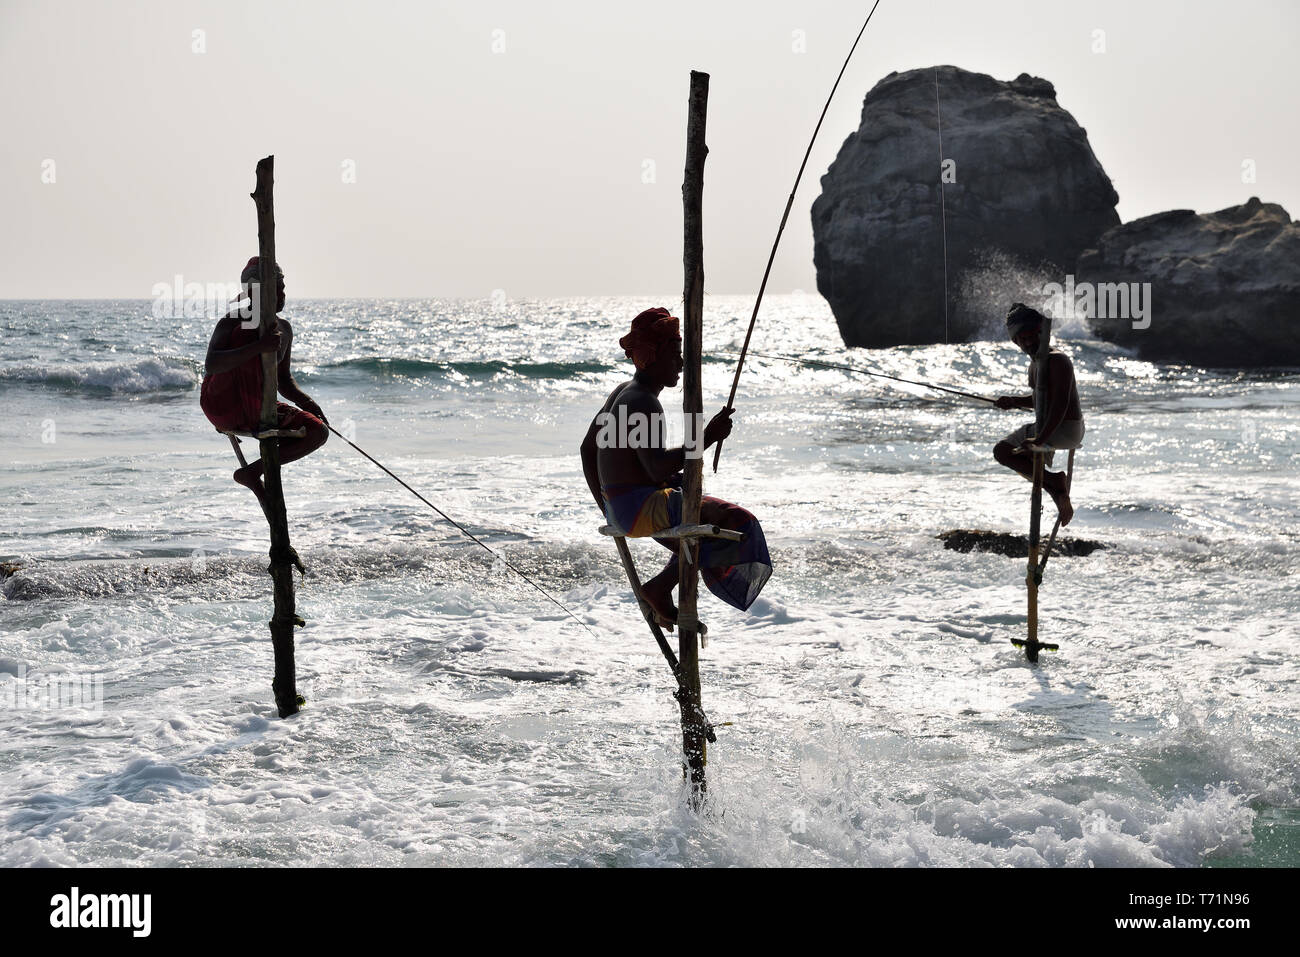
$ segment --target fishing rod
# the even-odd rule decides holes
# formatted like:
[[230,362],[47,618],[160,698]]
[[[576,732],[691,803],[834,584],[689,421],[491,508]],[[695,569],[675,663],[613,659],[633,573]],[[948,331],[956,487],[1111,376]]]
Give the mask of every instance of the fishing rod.
[[572,619],[585,629],[593,637],[598,637],[589,627],[539,585],[502,555],[490,547],[449,516],[381,463],[358,446],[331,425],[325,423],[327,428],[364,457],[370,461],[427,505],[441,517],[456,528],[468,538],[497,558]]
[[[932,389],[996,405],[995,399],[922,381],[909,379],[889,374],[867,370],[852,366],[794,357],[774,355],[753,352],[752,355],[763,358],[847,371],[883,378]],[[736,353],[724,353],[724,355],[736,355]]]
[[[851,59],[880,1],[875,1],[841,68],[821,113],[800,166],[782,216],[773,245],[768,258],[731,387],[726,407],[731,408],[734,402],[741,373],[765,290],[779,245],[797,190],[816,139],[835,93]],[[713,461],[713,472],[717,473],[723,444],[721,439],[716,445]]]

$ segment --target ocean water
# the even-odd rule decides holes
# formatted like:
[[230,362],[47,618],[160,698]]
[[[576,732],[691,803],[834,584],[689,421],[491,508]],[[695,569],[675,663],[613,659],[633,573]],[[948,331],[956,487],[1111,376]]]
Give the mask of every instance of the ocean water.
[[[763,520],[777,570],[749,614],[702,599],[711,640],[701,659],[705,704],[720,733],[710,753],[708,814],[684,810],[672,679],[640,617],[581,475],[577,445],[606,392],[629,374],[616,342],[633,314],[668,297],[507,301],[371,300],[289,301],[299,381],[340,429],[538,581],[591,629],[585,630],[337,439],[284,471],[293,539],[310,572],[299,584],[298,670],[307,710],[279,721],[272,702],[266,526],[250,494],[230,481],[235,458],[197,406],[209,318],[154,319],[149,301],[1,302],[0,560],[21,566],[0,584],[0,864],[1177,866],[1300,865],[1300,746],[1296,496],[1300,467],[1300,376],[1294,370],[1240,373],[1144,363],[1067,323],[1060,344],[1075,360],[1089,433],[1076,465],[1074,534],[1108,546],[1084,558],[1053,557],[1041,594],[1042,637],[1062,646],[1032,667],[1008,641],[1026,628],[1022,561],[945,550],[935,536],[951,527],[1025,531],[1029,486],[992,463],[991,446],[1025,414],[847,373],[753,358],[742,379],[733,435],[705,491],[743,503]],[[845,353],[821,299],[794,294],[767,299],[753,348],[845,362],[991,395],[1024,391],[1025,357],[998,341]],[[742,297],[706,297],[705,408],[722,405],[751,303]],[[666,552],[634,542],[644,572],[658,567]],[[50,702],[53,686],[83,697]]]

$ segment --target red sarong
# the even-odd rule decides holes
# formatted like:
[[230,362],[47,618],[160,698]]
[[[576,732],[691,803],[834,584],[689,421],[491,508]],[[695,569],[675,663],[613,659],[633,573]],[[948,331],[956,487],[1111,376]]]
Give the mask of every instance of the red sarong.
[[[260,355],[255,355],[243,364],[230,371],[210,374],[204,377],[201,388],[200,405],[208,420],[219,430],[235,430],[256,432],[260,426],[264,377]],[[324,427],[323,423],[314,415],[282,402],[277,402],[278,428],[284,429]],[[258,328],[245,329],[239,323],[232,330],[227,348],[232,349],[241,347],[260,338]]]

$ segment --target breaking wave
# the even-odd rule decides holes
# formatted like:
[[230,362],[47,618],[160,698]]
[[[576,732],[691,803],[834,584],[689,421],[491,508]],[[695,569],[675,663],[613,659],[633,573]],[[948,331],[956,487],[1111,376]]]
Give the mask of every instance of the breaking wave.
[[73,393],[139,395],[193,390],[201,380],[201,364],[190,360],[149,357],[119,362],[63,363],[56,366],[36,365],[17,365],[0,369],[0,389],[9,386],[38,386]]

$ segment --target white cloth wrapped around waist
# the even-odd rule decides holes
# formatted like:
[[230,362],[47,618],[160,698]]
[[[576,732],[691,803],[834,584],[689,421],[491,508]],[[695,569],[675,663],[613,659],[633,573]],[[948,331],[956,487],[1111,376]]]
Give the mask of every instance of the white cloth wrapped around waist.
[[[1068,420],[1062,422],[1054,432],[1039,444],[1054,450],[1068,450],[1080,448],[1086,431],[1083,420]],[[1015,448],[1022,446],[1036,435],[1036,423],[1031,422],[1022,426],[1006,436],[1003,440]],[[1046,461],[1048,465],[1052,464],[1053,452],[1048,451]]]

